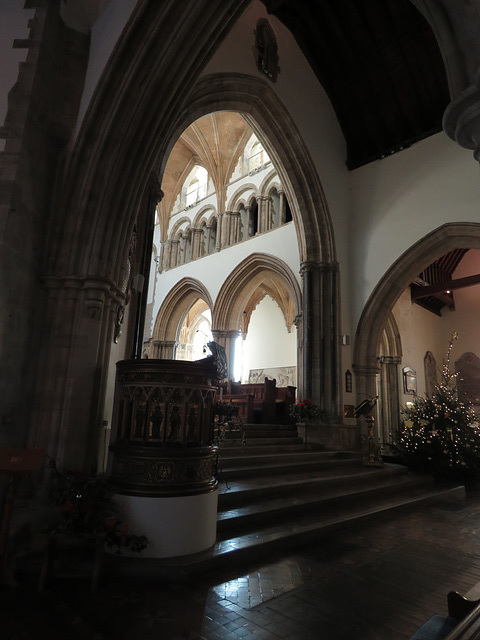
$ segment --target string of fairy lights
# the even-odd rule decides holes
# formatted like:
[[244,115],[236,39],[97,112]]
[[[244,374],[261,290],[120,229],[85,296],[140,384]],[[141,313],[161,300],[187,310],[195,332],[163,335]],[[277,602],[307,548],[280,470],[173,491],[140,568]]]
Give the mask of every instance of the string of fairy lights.
[[409,405],[402,409],[402,425],[399,441],[399,448],[407,464],[413,467],[426,469],[439,473],[458,472],[475,475],[480,473],[480,426],[473,405],[468,401],[464,402],[458,398],[457,385],[458,373],[450,372],[450,359],[454,341],[459,337],[455,331],[451,337],[445,361],[442,367],[442,381],[434,387],[432,394],[421,397],[417,397]]

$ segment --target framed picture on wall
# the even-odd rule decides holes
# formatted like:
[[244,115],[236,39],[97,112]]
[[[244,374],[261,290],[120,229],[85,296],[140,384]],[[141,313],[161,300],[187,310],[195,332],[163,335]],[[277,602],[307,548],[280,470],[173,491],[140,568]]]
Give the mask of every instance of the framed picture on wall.
[[415,370],[409,367],[403,367],[404,394],[414,395],[418,394],[417,393],[417,378]]

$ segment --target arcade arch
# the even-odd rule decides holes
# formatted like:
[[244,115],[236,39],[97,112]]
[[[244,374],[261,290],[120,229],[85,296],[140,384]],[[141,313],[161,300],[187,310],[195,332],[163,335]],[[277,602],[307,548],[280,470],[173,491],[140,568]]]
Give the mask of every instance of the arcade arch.
[[[378,383],[383,364],[382,360],[383,352],[388,350],[387,359],[395,366],[400,363],[402,355],[402,347],[398,328],[392,313],[397,302],[416,276],[441,256],[456,249],[480,249],[480,223],[447,223],[433,231],[411,247],[390,268],[374,290],[365,307],[359,322],[355,338],[353,367],[356,374],[356,384],[358,400],[378,395]],[[386,383],[385,378],[380,384],[380,391]],[[401,381],[397,381],[397,388]]]

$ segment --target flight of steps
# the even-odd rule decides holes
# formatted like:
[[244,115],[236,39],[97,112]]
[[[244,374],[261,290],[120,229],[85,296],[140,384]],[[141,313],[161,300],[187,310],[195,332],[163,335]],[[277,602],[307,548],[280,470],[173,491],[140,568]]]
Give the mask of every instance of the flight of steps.
[[271,555],[314,542],[331,533],[403,509],[436,500],[456,501],[465,497],[464,487],[436,489],[429,477],[411,475],[404,466],[390,464],[379,467],[364,466],[360,452],[341,452],[316,450],[304,445],[295,428],[289,425],[245,425],[242,432],[227,433],[219,448],[217,479],[219,483],[217,542],[213,550],[188,561],[190,571],[223,569],[266,558]]
[[[217,471],[218,493],[217,541],[213,549],[190,556],[161,560],[135,561],[134,567],[124,561],[125,573],[134,572],[138,575],[172,578],[180,578],[220,571],[225,575],[239,575],[250,563],[264,562],[278,554],[296,550],[340,530],[350,528],[387,515],[433,501],[456,502],[465,498],[464,486],[437,490],[428,476],[413,476],[401,465],[387,464],[382,467],[363,466],[360,452],[321,451],[305,445],[298,436],[296,428],[288,425],[245,425],[242,431],[227,432],[219,446]],[[115,571],[122,571],[121,565],[116,564]]]

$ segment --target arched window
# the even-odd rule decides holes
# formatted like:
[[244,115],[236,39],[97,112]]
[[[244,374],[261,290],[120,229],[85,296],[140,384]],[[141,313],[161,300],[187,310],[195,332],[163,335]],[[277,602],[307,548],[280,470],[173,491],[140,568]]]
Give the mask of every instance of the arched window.
[[249,159],[249,171],[253,171],[258,168],[267,163],[270,159],[267,153],[259,141],[257,140],[251,149]]
[[196,204],[196,203],[207,195],[208,179],[208,173],[206,168],[196,165],[190,173],[186,181],[184,186],[186,193],[186,197],[185,201],[186,207]]

